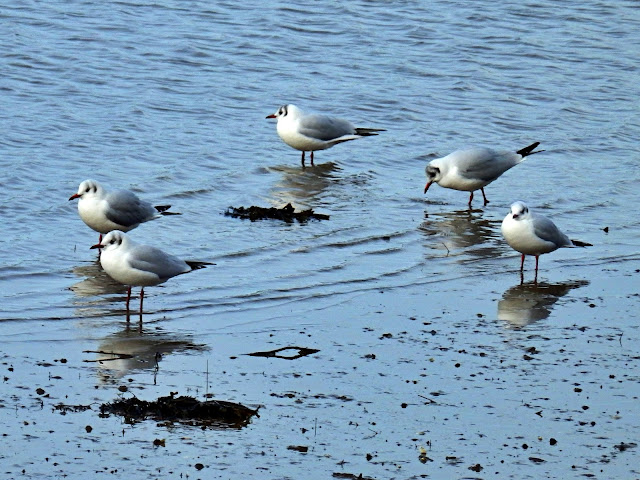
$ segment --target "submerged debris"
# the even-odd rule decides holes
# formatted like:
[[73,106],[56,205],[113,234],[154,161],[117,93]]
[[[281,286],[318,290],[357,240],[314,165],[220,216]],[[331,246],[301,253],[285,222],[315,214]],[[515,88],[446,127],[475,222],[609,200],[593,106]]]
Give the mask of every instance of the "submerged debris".
[[225,216],[230,216],[234,218],[241,218],[253,221],[265,219],[275,219],[284,221],[288,223],[293,223],[294,219],[304,223],[310,219],[323,220],[329,220],[329,215],[315,213],[312,209],[305,210],[297,213],[290,203],[281,208],[272,207],[268,208],[253,206],[247,208],[243,207],[229,207],[225,213]]
[[60,412],[61,415],[65,415],[69,412],[82,412],[91,409],[91,405],[68,405],[60,403],[53,406],[53,409]]
[[[255,352],[247,354],[248,356],[271,357],[280,358],[290,360],[296,359],[319,352],[319,350],[310,348],[293,346],[284,347],[269,351]],[[293,350],[297,352],[290,356],[281,354],[282,352],[287,350]]]
[[100,408],[101,414],[113,414],[123,416],[126,422],[131,424],[148,419],[165,422],[176,422],[181,424],[205,427],[232,428],[240,428],[246,426],[253,415],[258,416],[258,408],[254,410],[240,404],[225,401],[211,400],[203,402],[189,396],[176,397],[171,395],[165,397],[161,397],[154,401],[147,401],[133,398],[102,404]]

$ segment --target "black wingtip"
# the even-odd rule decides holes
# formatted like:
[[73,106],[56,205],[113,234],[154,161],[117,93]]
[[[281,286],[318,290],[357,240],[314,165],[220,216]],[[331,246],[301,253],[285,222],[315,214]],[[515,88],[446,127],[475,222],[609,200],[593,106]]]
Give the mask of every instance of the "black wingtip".
[[577,240],[571,240],[574,246],[581,247],[586,247],[593,246],[592,244],[585,242],[584,242]]
[[376,132],[382,132],[386,131],[385,129],[365,128],[356,128],[355,131],[356,134],[364,137],[365,136],[374,136],[379,134]]
[[186,264],[190,266],[192,270],[196,270],[204,268],[207,266],[215,265],[215,263],[206,262],[194,261],[185,261]]
[[533,151],[540,143],[541,142],[536,142],[532,144],[517,151],[516,153],[519,154],[524,157],[537,153],[544,151],[544,150]]
[[154,206],[155,209],[162,215],[181,215],[181,213],[177,212],[171,212],[167,211],[171,208],[171,205],[160,205],[158,206]]

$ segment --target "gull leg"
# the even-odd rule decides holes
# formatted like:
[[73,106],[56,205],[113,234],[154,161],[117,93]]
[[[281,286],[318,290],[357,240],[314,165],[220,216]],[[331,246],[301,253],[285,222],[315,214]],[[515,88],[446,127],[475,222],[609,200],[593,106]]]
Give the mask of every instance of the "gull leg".
[[523,253],[521,256],[521,266],[520,271],[523,272],[523,268],[525,259],[525,255]]
[[144,291],[144,287],[141,288],[140,301],[140,313],[139,311],[140,318],[140,322],[142,322],[143,307]]
[[126,318],[128,323],[130,320],[129,306],[130,304],[131,291],[132,287],[130,286],[129,286],[127,291],[126,310]]
[[538,284],[537,283],[538,267],[539,255],[536,255],[535,257],[536,261],[535,270],[535,274],[534,283]]
[[489,202],[487,198],[486,197],[483,187],[482,186],[481,190],[484,200],[484,206],[486,206]]
[[312,150],[310,153],[311,162],[311,166],[314,166],[314,154]]
[[470,194],[470,196],[468,204],[469,208],[471,208],[472,201],[474,196],[473,193],[473,191],[471,191]]
[[305,168],[305,153],[306,152],[302,151],[301,162],[302,164],[302,168]]

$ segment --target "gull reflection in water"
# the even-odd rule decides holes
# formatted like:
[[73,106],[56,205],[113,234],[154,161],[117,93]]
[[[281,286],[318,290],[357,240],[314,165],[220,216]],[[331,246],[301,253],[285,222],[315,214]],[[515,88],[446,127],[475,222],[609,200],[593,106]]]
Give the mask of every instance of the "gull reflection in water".
[[[475,257],[488,258],[499,256],[498,243],[491,240],[499,238],[499,234],[496,220],[488,220],[483,217],[484,211],[479,209],[473,210],[466,209],[450,212],[428,214],[419,229],[429,242],[429,246],[436,248],[445,247],[449,254],[455,255],[457,250],[464,249],[466,253]],[[475,247],[470,249],[467,247]]]
[[181,335],[169,334],[155,329],[151,332],[144,332],[137,328],[127,328],[104,338],[96,350],[88,352],[96,355],[95,359],[85,361],[98,364],[97,372],[102,384],[116,381],[125,375],[140,371],[149,370],[157,374],[163,357],[169,354],[190,351],[205,351],[209,349],[206,345],[194,343],[188,335]]
[[282,179],[272,188],[272,196],[276,205],[283,205],[290,203],[298,208],[314,208],[316,203],[326,189],[338,177],[334,174],[342,169],[333,162],[329,162],[305,168],[285,166],[274,166],[269,169],[275,171],[282,173]]
[[498,319],[507,322],[509,328],[521,328],[533,322],[548,318],[553,306],[558,300],[573,289],[588,285],[590,281],[584,280],[576,280],[557,284],[535,283],[525,283],[512,287],[505,291],[501,299],[498,303]]
[[[102,313],[97,307],[113,302],[117,298],[112,296],[124,294],[127,292],[127,287],[117,282],[107,275],[100,265],[98,260],[90,264],[77,266],[72,269],[72,273],[79,277],[84,277],[82,280],[70,286],[70,290],[74,292],[75,296],[73,302],[78,308],[76,313],[80,316],[94,316]],[[105,298],[104,295],[110,295]]]

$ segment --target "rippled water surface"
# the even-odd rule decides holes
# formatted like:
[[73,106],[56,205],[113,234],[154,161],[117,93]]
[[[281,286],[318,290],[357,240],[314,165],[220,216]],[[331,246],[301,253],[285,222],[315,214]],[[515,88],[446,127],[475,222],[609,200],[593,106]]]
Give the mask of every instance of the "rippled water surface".
[[[639,179],[638,62],[640,55],[640,10],[634,1],[603,2],[162,2],[14,2],[0,10],[0,179],[2,187],[0,253],[0,367],[1,478],[89,478],[101,473],[124,478],[433,478],[640,478],[639,327],[640,218],[636,212]],[[133,238],[186,258],[213,262],[217,265],[146,290],[144,324],[124,321],[125,288],[104,275],[90,247],[98,236],[79,220],[75,203],[67,200],[85,178],[95,178],[111,188],[128,188],[156,204],[170,204],[182,214],[150,222],[131,232]],[[99,418],[99,405],[124,395],[151,400],[172,392],[260,406],[260,416],[244,429],[201,430],[159,427],[151,420],[131,426],[117,417]],[[424,196],[426,162],[463,146],[476,144],[516,150],[536,141],[544,148],[485,189],[490,203],[484,208],[479,195],[467,210],[468,194],[433,186]],[[359,126],[387,129],[384,133],[315,153],[316,168],[301,169],[299,152],[282,143],[267,116],[286,103],[347,118]],[[518,255],[503,242],[499,228],[511,202],[519,199],[551,218],[572,237],[594,244],[589,249],[565,249],[541,257],[539,283],[533,284],[533,259],[527,260],[521,286]],[[250,222],[223,216],[228,206],[282,206],[288,203],[329,215],[331,220],[289,224],[273,221]],[[320,352],[295,360],[245,355],[288,346],[315,348]],[[54,405],[91,405],[91,410],[60,415]],[[99,351],[132,355],[119,361]],[[308,446],[306,454],[289,446]]]

